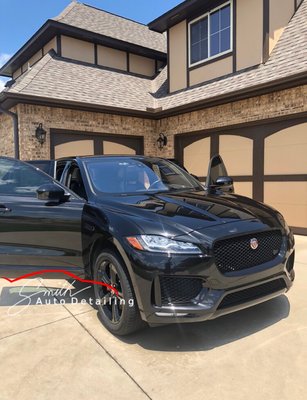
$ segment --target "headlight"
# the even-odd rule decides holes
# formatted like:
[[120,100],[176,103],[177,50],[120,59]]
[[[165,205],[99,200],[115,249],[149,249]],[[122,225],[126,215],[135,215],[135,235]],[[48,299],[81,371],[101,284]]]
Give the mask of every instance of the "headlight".
[[143,250],[152,252],[156,252],[172,254],[202,254],[202,252],[198,246],[191,243],[178,241],[166,238],[167,237],[152,235],[139,235],[141,236],[129,237],[127,239],[131,246],[138,250]]

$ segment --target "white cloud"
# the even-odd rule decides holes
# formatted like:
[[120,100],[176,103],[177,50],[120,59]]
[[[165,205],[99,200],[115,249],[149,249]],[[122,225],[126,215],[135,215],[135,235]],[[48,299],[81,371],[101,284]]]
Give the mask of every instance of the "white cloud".
[[[11,57],[13,55],[5,53],[0,53],[0,67],[4,65]],[[0,77],[0,93],[4,88],[6,81],[7,83],[8,78]]]
[[0,67],[6,63],[11,57],[13,55],[5,53],[0,53]]
[[0,93],[4,88],[5,84],[8,79],[6,78],[0,77]]

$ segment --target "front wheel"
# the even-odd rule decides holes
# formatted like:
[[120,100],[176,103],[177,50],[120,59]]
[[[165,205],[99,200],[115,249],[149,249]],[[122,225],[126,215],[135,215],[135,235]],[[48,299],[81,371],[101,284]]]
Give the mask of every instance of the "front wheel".
[[145,324],[141,318],[134,293],[122,260],[116,253],[110,250],[105,250],[97,256],[93,269],[94,280],[100,282],[106,283],[116,289],[117,295],[108,287],[102,286],[95,284],[94,289],[98,312],[102,323],[111,333],[122,336],[130,334],[142,328]]

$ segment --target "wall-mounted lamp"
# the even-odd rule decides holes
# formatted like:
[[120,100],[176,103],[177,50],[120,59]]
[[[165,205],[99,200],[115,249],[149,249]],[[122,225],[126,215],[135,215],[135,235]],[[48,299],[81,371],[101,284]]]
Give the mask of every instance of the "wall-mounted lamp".
[[166,147],[167,143],[167,138],[164,133],[160,133],[159,136],[158,141],[157,139],[158,147],[161,151],[165,145]]
[[42,124],[41,122],[36,129],[35,135],[38,141],[41,145],[45,143],[46,139],[46,131],[43,129]]

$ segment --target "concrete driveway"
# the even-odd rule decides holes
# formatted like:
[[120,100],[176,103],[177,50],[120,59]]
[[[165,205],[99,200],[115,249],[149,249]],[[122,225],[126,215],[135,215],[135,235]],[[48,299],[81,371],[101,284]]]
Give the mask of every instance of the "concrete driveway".
[[[289,294],[252,308],[205,323],[148,329],[127,339],[118,339],[107,332],[99,322],[96,310],[87,304],[69,304],[69,297],[69,292],[65,293],[68,304],[62,305],[56,301],[57,294],[51,288],[62,288],[64,280],[44,280],[44,288],[38,279],[13,285],[0,279],[0,400],[16,399],[43,400],[65,398],[65,400],[94,399],[183,399],[259,399],[298,400],[306,398],[307,384],[307,237],[297,237],[296,284]],[[20,304],[14,305],[20,300],[19,289],[24,284],[24,298]],[[88,297],[92,295],[91,289],[80,287]],[[49,304],[40,305],[40,301],[46,297],[51,300]],[[31,305],[27,306],[27,296],[31,297]]]

